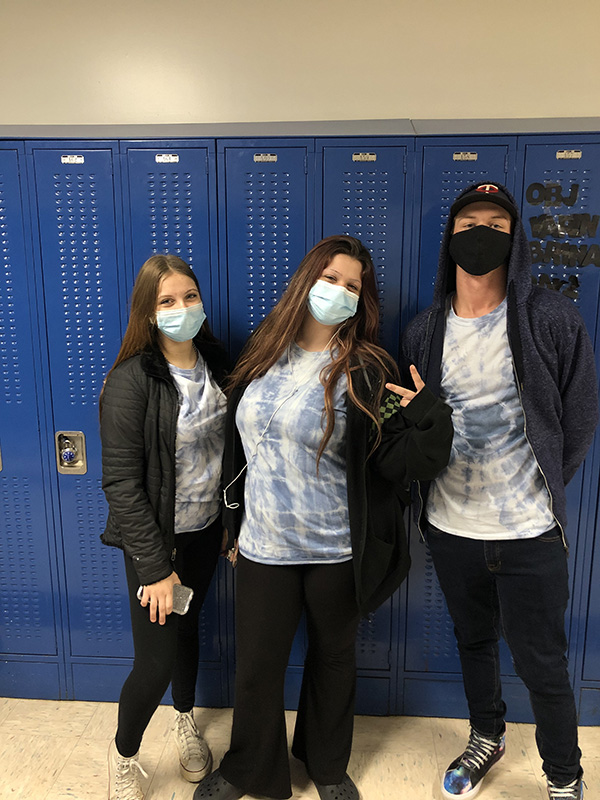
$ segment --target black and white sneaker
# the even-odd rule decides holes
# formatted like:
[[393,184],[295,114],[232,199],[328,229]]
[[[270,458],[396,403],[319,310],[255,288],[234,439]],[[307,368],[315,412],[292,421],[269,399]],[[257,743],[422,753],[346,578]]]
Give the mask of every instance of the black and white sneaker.
[[564,786],[559,786],[547,777],[547,787],[549,800],[581,800],[583,797],[583,793],[584,783],[580,774],[580,776],[570,783]]
[[494,764],[505,754],[505,735],[495,739],[486,738],[472,728],[466,750],[450,764],[444,775],[442,782],[442,793],[444,797],[452,799],[456,797],[467,798],[473,797],[478,793],[483,778]]

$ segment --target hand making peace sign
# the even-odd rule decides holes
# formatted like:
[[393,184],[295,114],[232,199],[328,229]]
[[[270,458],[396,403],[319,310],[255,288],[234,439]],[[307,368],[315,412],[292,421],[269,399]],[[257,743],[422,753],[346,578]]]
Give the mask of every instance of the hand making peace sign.
[[401,396],[400,406],[406,407],[411,401],[421,390],[425,385],[424,381],[421,378],[415,366],[411,364],[410,369],[411,376],[416,387],[416,391],[413,391],[404,387],[390,383],[386,383],[386,388]]

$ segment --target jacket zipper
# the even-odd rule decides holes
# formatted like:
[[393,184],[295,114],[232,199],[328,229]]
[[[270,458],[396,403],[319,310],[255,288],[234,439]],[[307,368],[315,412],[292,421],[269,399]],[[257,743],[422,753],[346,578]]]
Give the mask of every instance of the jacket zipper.
[[523,413],[524,425],[524,436],[529,446],[539,471],[543,478],[548,494],[550,502],[550,511],[561,533],[562,543],[568,557],[569,549],[566,538],[565,533],[561,524],[554,513],[554,508],[553,497],[547,480],[545,474],[540,465],[531,442],[527,433],[527,420],[522,397],[522,385],[519,379],[513,355],[511,349],[511,358],[517,389],[520,405]]
[[[178,417],[179,415],[180,403],[179,393],[173,384],[173,389],[176,395],[176,402],[174,406],[171,423],[171,440],[173,443],[173,462],[175,473],[175,483],[176,481],[176,446],[177,424]],[[170,532],[172,544],[173,544],[170,557],[171,563],[175,561],[177,549],[175,545],[175,535],[174,531],[175,523],[175,497],[173,503],[173,520],[172,527]]]

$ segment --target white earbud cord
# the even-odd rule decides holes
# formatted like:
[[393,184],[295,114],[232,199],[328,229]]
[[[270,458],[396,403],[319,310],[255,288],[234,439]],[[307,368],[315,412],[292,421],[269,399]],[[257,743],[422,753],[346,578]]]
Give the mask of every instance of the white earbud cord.
[[[249,463],[255,458],[259,446],[264,439],[269,428],[275,416],[285,403],[289,401],[297,392],[300,388],[302,382],[298,383],[294,380],[294,373],[290,356],[290,347],[288,346],[287,351],[288,363],[290,367],[290,372],[295,385],[291,393],[284,398],[274,410],[258,439],[253,450],[246,463],[235,477],[223,490],[223,498],[226,508],[233,510],[239,508],[239,503],[228,503],[227,498],[227,491],[241,476],[248,467]],[[337,332],[337,330],[330,339],[322,352],[328,351],[331,344]],[[314,369],[314,365],[310,364],[310,370],[303,373],[302,378],[306,379]]]

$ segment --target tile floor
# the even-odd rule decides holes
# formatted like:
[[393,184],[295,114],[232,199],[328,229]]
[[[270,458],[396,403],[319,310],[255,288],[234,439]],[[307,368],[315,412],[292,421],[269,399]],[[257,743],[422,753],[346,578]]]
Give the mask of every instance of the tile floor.
[[[8,800],[107,800],[106,753],[116,723],[116,705],[107,703],[65,702],[0,698],[0,799]],[[441,798],[439,783],[442,770],[461,750],[467,737],[467,724],[464,720],[398,717],[357,717],[353,752],[349,770],[360,790],[362,800],[431,800]],[[508,724],[506,757],[489,774],[478,797],[482,800],[544,800],[546,796],[532,725]],[[175,747],[171,735],[173,712],[168,706],[161,706],[150,723],[141,749],[141,762],[148,774],[146,800],[191,800],[195,788],[179,777]],[[587,787],[584,800],[600,800],[600,727],[582,727],[580,733]],[[231,709],[196,709],[196,719],[211,746],[217,764],[228,744],[231,716]],[[292,759],[293,800],[318,800],[318,794],[299,763]],[[293,726],[294,713],[288,711],[288,730]]]

